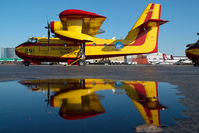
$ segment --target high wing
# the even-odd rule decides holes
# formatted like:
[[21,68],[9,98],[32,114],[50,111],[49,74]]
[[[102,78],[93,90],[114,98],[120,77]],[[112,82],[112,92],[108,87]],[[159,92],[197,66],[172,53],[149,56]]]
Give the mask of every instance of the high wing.
[[94,35],[102,33],[104,32],[100,32],[100,28],[103,23],[104,22],[106,18],[102,17],[103,18],[84,18],[84,21],[82,29],[82,33],[87,34],[91,36],[96,36]]

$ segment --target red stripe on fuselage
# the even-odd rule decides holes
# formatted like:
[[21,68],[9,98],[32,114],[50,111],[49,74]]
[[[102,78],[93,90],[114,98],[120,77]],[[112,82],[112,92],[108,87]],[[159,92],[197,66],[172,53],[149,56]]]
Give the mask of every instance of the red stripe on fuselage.
[[188,50],[199,49],[199,46],[195,46],[193,47],[186,49]]
[[194,60],[199,60],[199,55],[191,54],[193,53],[186,52],[186,55],[189,59]]
[[[25,43],[20,45],[16,48],[20,47],[24,47],[33,46],[64,46],[64,47],[71,46],[80,46],[80,44],[53,44],[41,43]],[[66,46],[64,45],[68,45]]]
[[72,57],[68,58],[59,57],[45,56],[41,56],[29,55],[16,51],[15,51],[17,56],[27,61],[31,61],[32,63],[32,61],[45,62],[65,62],[69,59],[75,60],[77,58],[70,58]]
[[[16,47],[16,48],[21,47],[36,46],[61,46],[64,47],[62,46],[67,47],[73,46],[74,47],[78,47],[81,45],[79,44],[66,44],[68,46],[65,46],[65,44],[53,44],[41,43],[25,43],[27,44],[22,44]],[[96,45],[92,44],[85,44],[86,48],[88,46],[93,46],[94,47],[99,46],[108,47],[113,47],[116,45],[114,44],[108,44],[105,46],[105,44],[94,44]],[[134,46],[134,43],[130,44],[123,44],[124,48],[126,46]]]
[[[45,61],[60,62],[66,62],[68,58],[69,59],[73,59],[74,60],[78,58],[73,58],[69,57],[71,58],[60,57],[44,56],[29,55],[16,51],[16,55],[21,58],[25,60],[32,60]],[[123,56],[132,55],[139,54],[143,54],[141,53],[127,53],[125,54],[114,54],[108,55],[110,54],[98,55],[86,55],[86,59],[94,59],[103,58],[112,57]],[[25,45],[28,46],[35,46],[33,45]],[[57,46],[56,44],[53,46]],[[37,46],[39,46],[38,44]]]

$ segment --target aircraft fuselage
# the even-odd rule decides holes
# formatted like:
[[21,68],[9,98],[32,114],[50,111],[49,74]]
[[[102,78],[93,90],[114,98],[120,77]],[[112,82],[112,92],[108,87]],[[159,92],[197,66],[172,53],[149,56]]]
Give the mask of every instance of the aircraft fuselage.
[[[26,62],[31,62],[35,63],[42,62],[66,62],[70,63],[80,58],[81,53],[80,55],[81,50],[80,45],[82,43],[78,42],[77,43],[73,42],[65,41],[58,38],[50,38],[50,42],[48,45],[48,39],[46,38],[42,38],[37,37],[33,38],[30,38],[27,42],[20,44],[22,45],[17,46],[15,50],[17,55],[21,58]],[[144,46],[140,43],[142,45],[135,44],[137,43],[136,41],[128,40],[103,39],[96,38],[94,42],[86,42],[85,45],[85,55],[86,59],[106,58],[109,57],[122,56],[136,54],[143,53],[147,53],[154,52],[155,49],[156,51],[156,43],[155,39],[153,44],[152,42],[152,47],[148,47]],[[146,36],[145,38],[141,38],[143,42],[147,42]],[[151,42],[154,40],[150,41]]]

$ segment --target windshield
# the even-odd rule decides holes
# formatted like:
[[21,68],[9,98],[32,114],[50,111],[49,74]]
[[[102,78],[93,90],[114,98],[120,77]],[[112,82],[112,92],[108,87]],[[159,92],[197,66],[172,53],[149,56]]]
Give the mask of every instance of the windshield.
[[29,39],[24,43],[37,43],[38,40],[36,39],[31,39],[33,38]]

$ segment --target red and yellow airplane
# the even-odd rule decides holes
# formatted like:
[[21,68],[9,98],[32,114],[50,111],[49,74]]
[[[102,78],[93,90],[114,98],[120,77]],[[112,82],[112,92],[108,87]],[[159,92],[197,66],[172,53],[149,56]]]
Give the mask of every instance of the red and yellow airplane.
[[[31,62],[35,63],[46,62],[66,62],[69,64],[75,64],[84,65],[86,59],[90,59],[111,57],[131,55],[136,54],[147,53],[151,53],[158,52],[158,40],[159,26],[169,21],[160,19],[161,11],[161,4],[154,4],[150,3],[146,8],[131,30],[128,33],[124,40],[108,39],[101,39],[94,36],[103,32],[99,29],[107,17],[99,15],[98,14],[85,11],[72,9],[61,12],[59,16],[61,21],[55,21],[48,25],[48,37],[32,37],[26,42],[16,47],[15,51],[18,56],[24,60],[24,64],[28,66]],[[52,33],[54,33],[56,37],[54,38],[50,38],[50,28]]]
[[[105,110],[100,102],[100,97],[104,97],[102,95],[98,96],[95,92],[103,90],[112,90],[116,94],[126,94],[130,99],[140,113],[144,120],[147,126],[153,125],[157,128],[161,126],[160,117],[160,110],[163,110],[167,108],[159,103],[158,96],[158,86],[157,82],[147,81],[117,81],[106,79],[50,79],[46,80],[28,80],[18,81],[22,84],[28,86],[29,89],[33,91],[48,91],[49,97],[48,101],[52,107],[60,107],[59,114],[62,118],[69,120],[86,119],[84,118],[92,117],[105,113]],[[139,126],[138,129],[143,128]]]

